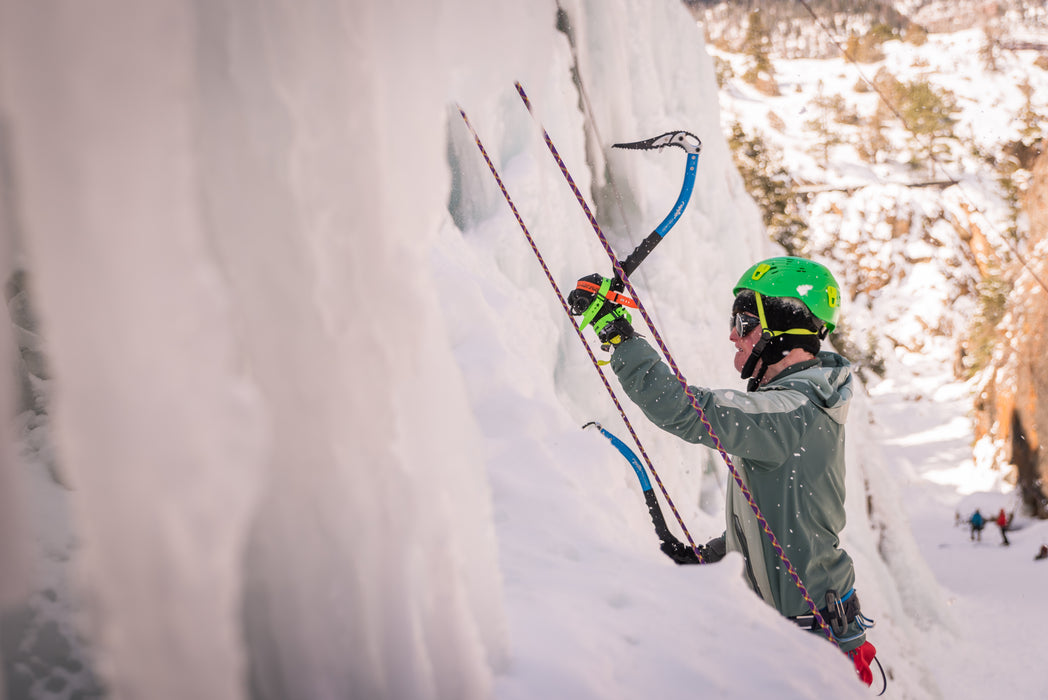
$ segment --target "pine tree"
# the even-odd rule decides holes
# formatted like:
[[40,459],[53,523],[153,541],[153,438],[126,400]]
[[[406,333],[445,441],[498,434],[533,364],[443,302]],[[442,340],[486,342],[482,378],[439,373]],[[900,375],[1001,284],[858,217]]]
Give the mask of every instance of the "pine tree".
[[743,179],[746,189],[762,211],[762,218],[771,238],[779,243],[791,254],[802,254],[805,246],[807,225],[801,215],[800,206],[800,196],[795,190],[792,178],[786,168],[781,165],[782,157],[768,146],[759,132],[750,137],[739,122],[733,122],[729,141],[734,161]]
[[918,145],[918,151],[928,159],[933,159],[947,150],[941,141],[953,135],[953,129],[956,119],[952,116],[957,110],[956,101],[952,93],[937,88],[926,80],[920,79],[906,84],[902,102],[898,106],[909,130],[913,134]]
[[983,27],[984,41],[980,48],[978,53],[985,69],[991,72],[999,72],[998,61],[1000,53],[1000,44],[1003,32],[998,26],[987,25]]
[[749,67],[743,75],[743,79],[754,86],[763,93],[772,96],[780,95],[775,78],[774,68],[770,56],[770,37],[759,10],[755,10],[749,15],[746,35],[743,40],[742,53],[749,58]]
[[879,163],[883,154],[891,153],[892,145],[885,132],[887,128],[886,121],[891,118],[890,112],[880,103],[872,115],[863,121],[863,126],[857,149],[860,156],[870,163]]
[[844,101],[839,95],[827,97],[823,92],[823,83],[819,81],[817,96],[809,103],[814,116],[804,122],[804,126],[815,136],[815,144],[814,155],[820,157],[824,166],[828,163],[831,151],[836,146],[844,143],[844,139],[838,130],[833,126],[834,122],[843,122],[839,117],[844,106]]

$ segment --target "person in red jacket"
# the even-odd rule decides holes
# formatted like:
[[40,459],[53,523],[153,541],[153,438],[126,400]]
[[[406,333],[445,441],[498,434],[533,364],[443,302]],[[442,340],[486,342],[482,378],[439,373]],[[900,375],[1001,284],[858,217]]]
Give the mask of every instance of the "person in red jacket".
[[1006,532],[1009,522],[1004,509],[1002,507],[996,519],[996,523],[1000,530],[1002,538],[1002,545],[1011,545],[1007,537]]

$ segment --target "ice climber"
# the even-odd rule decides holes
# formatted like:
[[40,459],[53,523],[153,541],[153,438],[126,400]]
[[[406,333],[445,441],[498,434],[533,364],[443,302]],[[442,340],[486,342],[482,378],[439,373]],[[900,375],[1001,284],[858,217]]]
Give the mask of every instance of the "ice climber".
[[[839,534],[845,524],[845,422],[853,388],[849,362],[836,353],[820,351],[821,340],[836,326],[840,304],[839,286],[826,266],[794,257],[776,257],[754,264],[735,285],[729,337],[736,349],[734,367],[748,383],[747,392],[690,387],[695,397],[807,590],[827,622],[840,649],[851,658],[861,679],[870,686],[873,676],[870,665],[877,651],[865,636],[872,622],[860,613],[852,559],[840,546]],[[634,331],[624,308],[591,291],[599,275],[590,275],[567,297],[573,312],[591,320],[601,342],[612,350],[611,365],[627,395],[654,424],[686,441],[712,447],[713,441],[670,368],[647,342]],[[769,541],[738,485],[729,478],[725,532],[699,549],[704,562],[716,562],[732,550],[744,556],[747,582],[763,600],[803,628],[822,633],[812,612]],[[662,551],[679,563],[699,563],[691,548],[676,540],[662,543]]]
[[986,520],[978,508],[975,511],[969,519],[970,527],[970,539],[974,541],[976,540],[981,541],[981,533],[985,526]]

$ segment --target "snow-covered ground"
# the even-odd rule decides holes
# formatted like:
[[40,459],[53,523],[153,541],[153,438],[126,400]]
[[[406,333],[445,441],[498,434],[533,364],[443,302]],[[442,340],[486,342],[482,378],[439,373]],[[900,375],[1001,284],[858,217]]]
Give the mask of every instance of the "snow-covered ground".
[[[35,698],[67,698],[95,677],[114,698],[497,698],[501,700],[731,697],[862,698],[869,695],[835,647],[782,619],[746,589],[737,555],[715,566],[677,567],[659,552],[637,481],[619,454],[584,422],[595,419],[621,435],[621,423],[457,112],[466,109],[561,288],[608,263],[511,84],[520,79],[583,193],[619,191],[622,207],[599,212],[614,246],[627,251],[670,209],[680,185],[684,154],[611,151],[607,145],[687,128],[705,142],[694,196],[682,219],[633,280],[687,377],[694,383],[737,387],[726,323],[732,284],[752,261],[775,253],[727,152],[712,63],[698,27],[678,3],[565,0],[573,41],[555,28],[557,2],[440,2],[154,3],[130,13],[111,0],[89,5],[0,4],[0,115],[4,120],[4,264],[27,267],[52,369],[49,422],[22,415],[22,460],[2,462],[4,479],[29,481],[23,508],[37,564],[21,637],[4,639],[6,686]],[[849,425],[848,520],[842,541],[856,561],[860,594],[896,698],[1041,697],[1030,627],[1047,612],[1038,598],[1048,566],[1031,558],[1048,531],[1028,522],[1001,548],[991,527],[975,545],[953,514],[1010,503],[996,476],[972,462],[964,387],[950,382],[944,342],[919,355],[889,357],[889,374],[856,399]],[[722,531],[724,467],[710,452],[667,438],[626,408],[693,538],[702,541]],[[60,664],[40,664],[43,638],[73,644]],[[63,485],[47,474],[50,440]],[[581,101],[572,68],[587,89]]]
[[[1048,561],[1033,560],[1041,545],[1048,544],[1048,523],[1020,515],[1016,495],[1000,474],[976,467],[972,455],[972,437],[968,413],[971,401],[967,387],[937,373],[933,363],[925,363],[923,381],[899,384],[887,380],[870,391],[876,430],[921,555],[935,578],[949,612],[949,625],[928,626],[921,634],[922,652],[934,673],[941,698],[997,696],[1023,698],[1044,697],[1044,680],[1038,669],[1041,656],[1036,621],[1048,613],[1042,592],[1048,584]],[[972,541],[967,519],[976,508],[992,520],[1001,508],[1016,516],[1005,547],[997,526],[989,522],[978,540]]]

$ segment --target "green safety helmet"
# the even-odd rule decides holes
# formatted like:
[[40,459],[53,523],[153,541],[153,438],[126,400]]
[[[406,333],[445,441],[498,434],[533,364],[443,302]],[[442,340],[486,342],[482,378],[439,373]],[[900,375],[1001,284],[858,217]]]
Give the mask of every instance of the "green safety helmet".
[[737,296],[745,288],[767,297],[788,297],[797,299],[803,303],[814,316],[825,324],[826,333],[833,331],[837,324],[841,301],[840,288],[829,269],[820,263],[797,257],[782,256],[770,258],[755,264],[742,275],[733,290],[733,295]]

